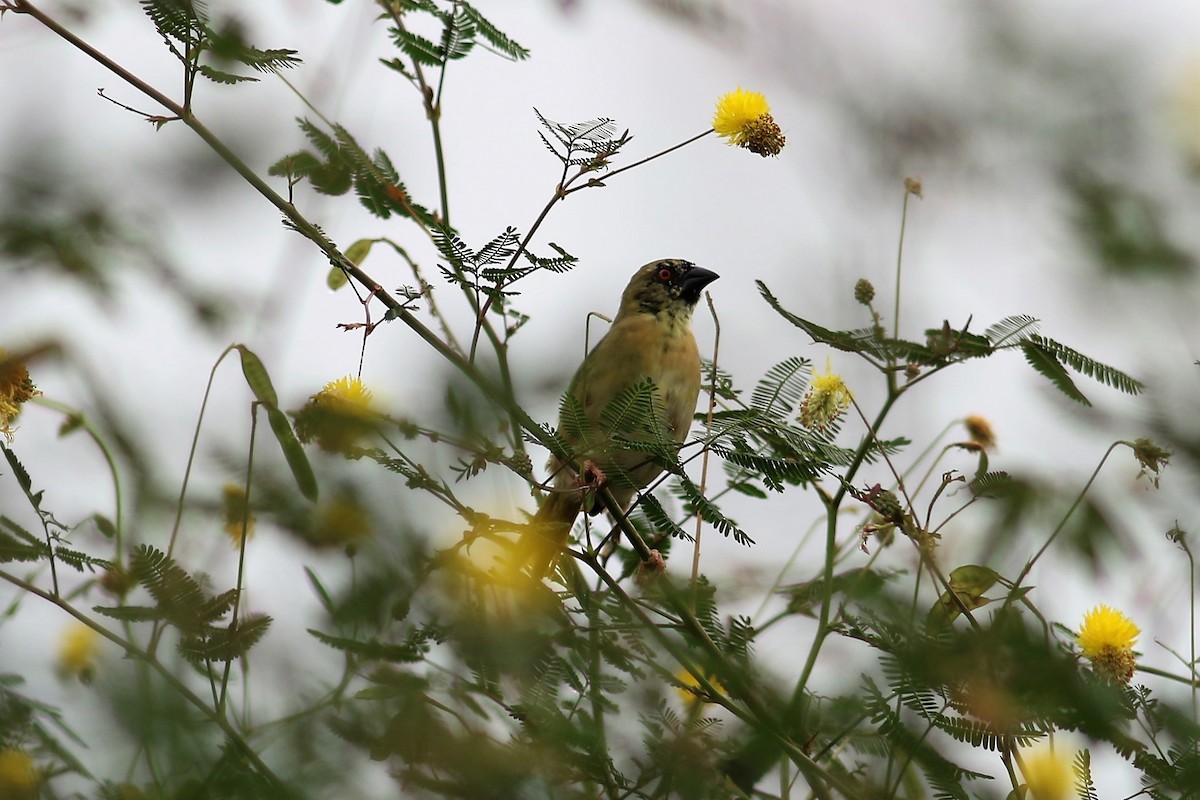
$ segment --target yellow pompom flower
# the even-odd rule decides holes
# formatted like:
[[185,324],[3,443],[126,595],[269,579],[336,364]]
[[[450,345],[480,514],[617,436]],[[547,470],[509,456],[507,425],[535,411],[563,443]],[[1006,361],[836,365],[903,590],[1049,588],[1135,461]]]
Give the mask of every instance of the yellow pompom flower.
[[0,796],[8,800],[32,800],[36,796],[40,778],[38,771],[31,757],[23,750],[11,749],[0,749]]
[[1136,664],[1133,648],[1140,633],[1139,629],[1124,613],[1102,604],[1085,614],[1077,638],[1077,642],[1083,655],[1090,660],[1096,675],[1107,682],[1124,685],[1129,683],[1132,678]]
[[977,415],[969,415],[963,421],[971,441],[984,450],[990,450],[995,447],[996,441],[995,434],[989,421],[984,417]]
[[222,487],[223,529],[235,546],[240,547],[244,539],[248,539],[253,536],[256,519],[254,515],[249,513],[247,506],[247,498],[243,485],[228,483]]
[[[708,695],[701,685],[699,680],[688,670],[681,668],[674,676],[680,685],[676,687],[677,694],[690,706],[699,703],[709,703]],[[724,693],[725,689],[715,678],[709,677],[708,682],[717,692]]]
[[370,435],[374,430],[379,416],[373,407],[372,393],[358,377],[344,377],[328,383],[318,394],[312,396],[302,409],[294,414],[297,436],[304,442],[315,441],[324,451],[348,454],[357,441]]
[[1053,749],[1046,747],[1024,755],[1019,761],[1020,768],[1026,783],[1027,791],[1025,795],[1026,800],[1066,800],[1074,796],[1075,784],[1074,774],[1068,759]]
[[24,403],[41,393],[31,380],[26,364],[19,359],[7,357],[4,349],[0,348],[0,432],[10,443],[13,436],[12,424],[20,413]]
[[74,622],[64,631],[60,640],[57,655],[57,671],[62,678],[77,677],[83,684],[91,681],[99,651],[100,636],[91,628],[81,623]]
[[323,502],[315,509],[306,538],[315,547],[347,546],[355,545],[370,535],[372,528],[371,519],[367,511],[350,491],[340,491],[332,498]]
[[800,422],[807,428],[818,431],[822,430],[839,418],[852,402],[853,396],[841,377],[832,371],[831,361],[827,359],[826,373],[813,373],[809,390],[802,399],[800,411]]
[[726,94],[718,100],[712,126],[714,131],[732,145],[744,148],[762,156],[777,156],[786,143],[785,136],[771,115],[768,103],[764,95],[760,93],[747,91],[740,87],[734,91]]

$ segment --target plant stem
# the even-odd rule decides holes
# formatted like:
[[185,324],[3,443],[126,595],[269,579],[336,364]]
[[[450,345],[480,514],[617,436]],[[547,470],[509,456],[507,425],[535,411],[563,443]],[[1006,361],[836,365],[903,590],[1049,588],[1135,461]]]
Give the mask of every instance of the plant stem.
[[123,495],[119,473],[112,452],[102,439],[94,424],[81,412],[57,401],[40,396],[33,399],[31,403],[62,413],[85,430],[99,449],[107,464],[113,482],[114,492],[114,563],[117,567],[121,567],[124,561],[123,544],[124,523],[123,518]]
[[[706,427],[711,430],[716,401],[717,361],[719,352],[720,332],[720,323],[710,292],[705,292],[706,301],[714,322],[715,329],[712,364],[710,376],[710,394],[706,420]],[[698,598],[699,587],[698,583],[703,515],[697,508],[693,550],[692,573],[693,602],[692,607],[694,611]],[[702,451],[703,453],[699,491],[701,495],[705,494],[707,483],[710,449],[706,441]]]
[[1118,441],[1110,445],[1096,467],[1086,483],[1058,525],[1033,557],[1027,561],[1024,567],[1014,582],[1014,588],[1020,587],[1024,578],[1028,575],[1034,565],[1046,551],[1065,527],[1066,523],[1089,491],[1091,486],[1110,455],[1117,447],[1128,442]]
[[123,649],[127,655],[151,667],[176,692],[222,730],[233,749],[246,759],[263,778],[272,784],[281,797],[294,796],[227,719],[188,688],[152,655],[93,621],[65,600],[41,589],[5,571],[0,571],[0,579],[30,594],[36,595],[61,609],[78,621]]

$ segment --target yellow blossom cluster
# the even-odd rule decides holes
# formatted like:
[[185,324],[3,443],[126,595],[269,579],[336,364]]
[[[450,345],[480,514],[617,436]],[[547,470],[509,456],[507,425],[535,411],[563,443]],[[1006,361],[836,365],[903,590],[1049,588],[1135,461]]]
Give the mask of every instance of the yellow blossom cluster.
[[36,797],[40,779],[39,773],[31,757],[21,749],[0,749],[0,796],[8,800],[32,800]]
[[62,678],[73,677],[84,683],[90,682],[95,668],[95,663],[99,654],[100,636],[94,629],[76,621],[65,630],[60,640],[57,655],[57,671]]
[[786,143],[785,135],[772,117],[766,98],[761,93],[746,91],[740,87],[734,91],[726,94],[718,100],[713,122],[713,130],[731,145],[741,147],[764,157],[778,155]]
[[319,393],[312,396],[302,409],[294,414],[297,436],[304,442],[315,441],[320,448],[328,452],[350,455],[358,442],[373,433],[379,416],[373,407],[373,395],[358,377],[344,377],[328,383]]
[[0,432],[8,441],[12,441],[13,429],[12,424],[20,413],[24,403],[41,393],[31,379],[26,364],[20,359],[8,357],[4,350],[0,347]]
[[1024,796],[1029,800],[1067,800],[1075,796],[1075,780],[1071,765],[1066,757],[1059,751],[1046,747],[1024,755],[1018,760],[1027,790]]
[[832,371],[831,362],[827,359],[826,372],[813,374],[809,390],[801,400],[800,417],[801,424],[810,429],[818,431],[823,430],[839,418],[852,402],[853,396],[841,377]]
[[239,547],[248,539],[253,536],[256,519],[254,515],[250,513],[247,507],[247,497],[244,487],[238,484],[228,483],[222,488],[223,529],[235,546]]
[[1133,647],[1140,632],[1139,628],[1123,613],[1102,603],[1086,613],[1077,636],[1077,642],[1083,655],[1089,660],[1096,675],[1107,682],[1122,685],[1128,684],[1132,678],[1136,665]]

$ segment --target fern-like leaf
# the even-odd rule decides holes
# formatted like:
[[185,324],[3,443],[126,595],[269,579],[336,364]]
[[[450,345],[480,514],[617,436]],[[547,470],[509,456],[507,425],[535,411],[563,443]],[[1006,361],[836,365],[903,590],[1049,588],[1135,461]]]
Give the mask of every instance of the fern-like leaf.
[[529,57],[530,51],[519,44],[498,29],[478,12],[472,5],[464,0],[460,4],[461,12],[467,16],[473,22],[479,33],[494,52],[515,61],[525,60]]
[[685,503],[689,510],[700,516],[717,530],[727,537],[731,537],[739,544],[745,546],[751,546],[756,543],[734,521],[729,518],[710,500],[702,494],[697,486],[684,474],[679,474],[675,483],[678,495]]
[[393,26],[388,31],[395,45],[415,62],[423,66],[438,67],[443,64],[443,58],[442,51],[439,45],[420,35]]
[[444,16],[445,26],[440,47],[441,56],[445,60],[457,60],[465,57],[475,46],[475,38],[477,31],[473,17],[460,8],[457,14]]
[[1079,390],[1053,352],[1032,339],[1022,341],[1021,346],[1028,363],[1039,373],[1048,379],[1064,394],[1071,399],[1088,407],[1092,405],[1085,395]]
[[970,481],[968,485],[976,497],[998,497],[1013,486],[1013,480],[1010,474],[1004,471],[992,471],[979,476]]
[[1138,395],[1144,390],[1145,385],[1123,372],[1112,367],[1096,361],[1054,340],[1038,335],[1030,336],[1030,341],[1049,352],[1059,361],[1077,372],[1124,393],[1131,395]]
[[43,542],[30,534],[7,517],[0,516],[0,523],[15,534],[13,536],[0,530],[0,563],[13,562],[35,562],[47,557],[50,553],[48,546]]
[[986,329],[983,336],[996,348],[1016,347],[1024,340],[1037,333],[1039,320],[1027,315],[1014,315],[1005,318]]
[[262,614],[246,614],[238,622],[236,628],[214,627],[200,635],[184,636],[179,643],[179,651],[188,661],[196,665],[202,665],[208,662],[225,662],[234,660],[243,656],[264,636],[272,620],[269,616]]
[[1076,752],[1072,767],[1076,778],[1076,792],[1079,800],[1100,800],[1092,777],[1090,751],[1085,748]]
[[207,621],[204,617],[206,598],[198,582],[163,552],[151,546],[142,544],[136,549],[130,561],[130,573],[152,596],[162,617],[185,632],[202,630]]
[[799,406],[808,382],[807,375],[811,364],[808,360],[793,356],[771,367],[757,385],[751,395],[751,408],[766,417],[780,419],[793,415]]
[[645,514],[650,523],[660,534],[682,539],[693,542],[693,536],[689,534],[671,519],[659,501],[651,493],[647,492],[641,495],[638,506]]

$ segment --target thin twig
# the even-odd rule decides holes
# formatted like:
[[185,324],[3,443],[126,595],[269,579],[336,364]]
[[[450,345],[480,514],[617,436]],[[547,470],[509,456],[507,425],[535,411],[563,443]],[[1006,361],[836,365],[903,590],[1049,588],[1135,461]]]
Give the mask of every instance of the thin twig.
[[[711,430],[717,395],[717,377],[720,331],[720,322],[710,293],[705,291],[705,298],[714,323],[715,331],[710,376],[710,394],[705,426]],[[697,508],[694,539],[692,569],[692,607],[694,612],[698,601],[699,587],[698,583],[703,515],[701,510]],[[699,492],[701,496],[705,496],[711,448],[706,440],[702,450],[703,451]]]

